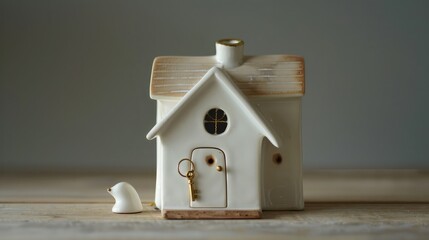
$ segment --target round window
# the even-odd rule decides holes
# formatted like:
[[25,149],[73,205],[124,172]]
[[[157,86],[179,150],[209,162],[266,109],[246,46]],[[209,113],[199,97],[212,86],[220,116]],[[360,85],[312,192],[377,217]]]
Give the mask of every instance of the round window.
[[228,124],[227,117],[227,116],[224,111],[218,108],[213,108],[208,111],[205,116],[204,121],[204,126],[207,132],[213,135],[215,135],[222,134],[226,129]]

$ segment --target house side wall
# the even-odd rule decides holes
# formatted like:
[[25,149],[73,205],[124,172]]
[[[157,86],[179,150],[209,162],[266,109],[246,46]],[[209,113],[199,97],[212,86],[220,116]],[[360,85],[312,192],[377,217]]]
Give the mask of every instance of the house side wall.
[[[255,126],[240,107],[235,104],[232,98],[217,85],[213,85],[209,91],[204,91],[203,96],[197,97],[199,101],[194,101],[194,105],[181,111],[170,126],[166,126],[160,134],[160,142],[162,146],[162,184],[161,191],[162,199],[160,209],[165,210],[191,209],[189,196],[187,179],[179,175],[177,171],[178,162],[184,158],[190,158],[193,149],[201,147],[212,147],[221,149],[224,153],[226,158],[227,186],[227,210],[261,210],[260,166],[261,146],[263,137],[257,130]],[[221,108],[227,113],[229,125],[225,133],[215,136],[206,132],[203,123],[204,117],[207,111],[216,107]],[[160,111],[170,107],[175,102],[164,102],[167,104],[161,107]],[[191,208],[201,210],[202,208]]]
[[[155,202],[156,207],[160,209],[162,208],[162,185],[163,179],[162,175],[164,158],[163,156],[164,148],[160,138],[157,138],[156,141],[157,156],[156,179]],[[168,112],[177,104],[179,100],[178,99],[176,100],[157,100],[157,115],[156,119],[157,123],[163,119]]]
[[[162,160],[162,146],[158,137],[156,140],[156,152],[157,156],[156,175],[156,182],[155,193],[155,197],[154,201],[156,206],[159,208],[161,205],[161,198],[162,200],[161,193],[161,184],[162,180],[161,176],[162,164],[161,158]],[[157,124],[161,118],[161,114],[160,107],[161,106],[160,101],[157,101],[157,114],[156,118]]]
[[252,104],[259,109],[266,119],[270,122],[272,127],[281,139],[281,144],[278,149],[269,142],[265,138],[262,145],[262,201],[263,209],[268,210],[298,210],[303,209],[304,205],[302,186],[302,160],[301,127],[301,97],[294,97],[296,98],[251,99]]

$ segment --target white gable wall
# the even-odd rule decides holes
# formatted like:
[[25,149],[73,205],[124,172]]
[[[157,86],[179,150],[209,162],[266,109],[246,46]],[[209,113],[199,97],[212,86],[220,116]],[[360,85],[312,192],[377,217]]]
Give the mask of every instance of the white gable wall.
[[[254,124],[231,96],[215,81],[211,81],[205,90],[197,92],[192,105],[178,112],[174,122],[164,128],[159,134],[162,147],[162,167],[161,198],[161,210],[170,210],[189,209],[190,200],[188,190],[187,179],[177,174],[177,164],[183,158],[190,158],[192,150],[199,147],[213,147],[221,149],[226,156],[227,186],[227,209],[256,210],[261,210],[260,164],[261,146],[263,137]],[[228,119],[228,127],[224,134],[218,135],[212,135],[206,132],[203,123],[205,114],[212,108],[220,108],[226,112]],[[174,102],[166,102],[168,106]],[[196,181],[197,189],[199,183]]]

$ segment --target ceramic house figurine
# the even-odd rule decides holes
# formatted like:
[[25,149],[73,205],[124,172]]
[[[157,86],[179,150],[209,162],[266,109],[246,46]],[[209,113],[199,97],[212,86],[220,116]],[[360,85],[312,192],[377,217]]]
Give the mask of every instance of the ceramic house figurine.
[[244,41],[235,39],[224,39],[216,42],[216,56],[182,57],[157,57],[153,64],[150,88],[150,96],[157,101],[157,122],[147,135],[148,140],[157,137],[157,164],[156,197],[155,202],[165,218],[260,218],[262,210],[303,210],[301,135],[301,98],[304,93],[304,59],[298,56],[282,55],[243,56]]

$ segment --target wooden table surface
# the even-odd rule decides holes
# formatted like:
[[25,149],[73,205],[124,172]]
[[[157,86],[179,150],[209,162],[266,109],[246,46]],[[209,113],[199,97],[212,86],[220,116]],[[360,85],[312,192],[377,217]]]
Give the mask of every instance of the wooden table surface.
[[[392,172],[350,172],[349,173],[327,172],[311,172],[305,175],[304,187],[306,203],[305,211],[264,211],[262,219],[254,220],[166,220],[161,218],[160,212],[149,205],[154,196],[155,179],[153,174],[0,174],[0,239],[264,239],[382,239],[429,239],[429,173],[417,171],[395,173],[392,178]],[[136,214],[115,214],[110,211],[114,201],[107,193],[105,189],[120,181],[127,181],[134,185],[140,194],[144,205],[144,212]],[[372,184],[368,186],[367,181],[362,181],[362,176]],[[400,195],[397,191],[406,192]]]

